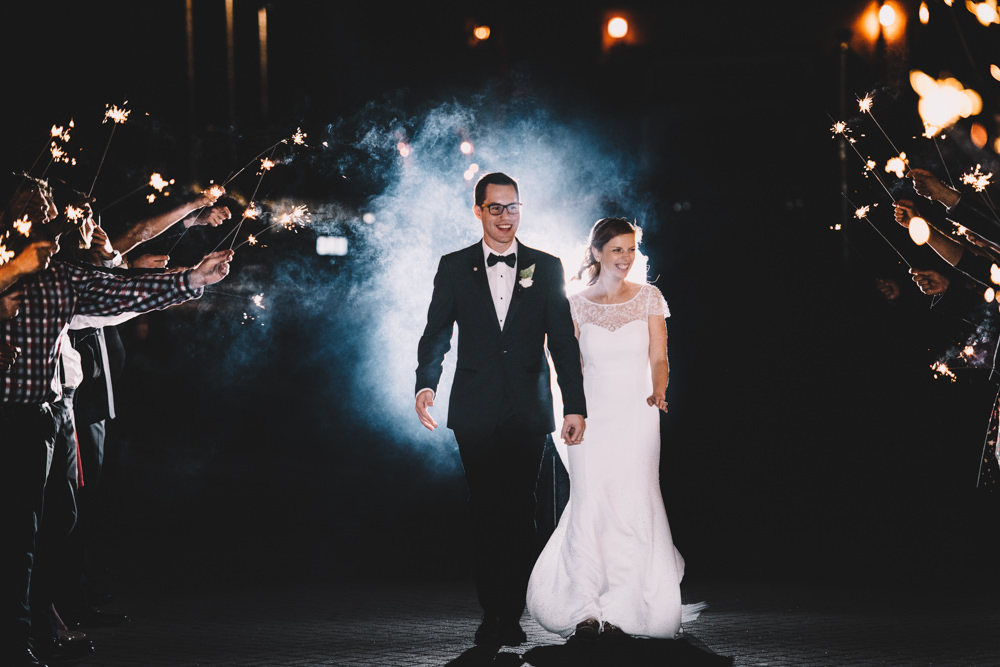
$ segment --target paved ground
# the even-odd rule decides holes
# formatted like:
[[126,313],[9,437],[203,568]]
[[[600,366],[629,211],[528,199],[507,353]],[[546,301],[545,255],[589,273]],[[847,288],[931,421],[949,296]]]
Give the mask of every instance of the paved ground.
[[[92,657],[72,663],[79,667],[186,667],[190,666],[289,667],[335,666],[396,667],[593,665],[635,667],[646,665],[718,665],[796,667],[893,665],[900,666],[1000,666],[1000,607],[993,592],[966,585],[932,594],[896,593],[870,586],[855,588],[738,582],[697,582],[684,588],[687,599],[706,599],[712,606],[697,622],[688,625],[685,643],[645,642],[575,653],[527,618],[524,623],[530,642],[517,649],[503,649],[499,654],[472,648],[471,639],[479,617],[470,582],[357,582],[347,584],[271,584],[258,588],[224,589],[173,587],[133,590],[105,608],[130,613],[130,624],[89,631],[98,648]],[[732,662],[712,655],[732,657]]]

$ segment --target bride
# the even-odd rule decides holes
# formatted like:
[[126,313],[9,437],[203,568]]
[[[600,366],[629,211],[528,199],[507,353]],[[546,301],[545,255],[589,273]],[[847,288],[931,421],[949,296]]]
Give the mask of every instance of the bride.
[[680,585],[685,563],[674,546],[659,486],[659,411],[667,412],[665,393],[669,376],[665,317],[669,316],[668,306],[656,286],[625,280],[634,263],[641,230],[623,218],[604,218],[593,226],[580,275],[589,274],[589,287],[569,299],[581,351],[588,412],[586,442],[568,449],[571,497],[552,536],[534,565],[527,591],[527,609],[542,627],[559,635],[583,640],[627,635],[671,639],[679,633],[682,620],[693,620],[703,605],[681,606]]

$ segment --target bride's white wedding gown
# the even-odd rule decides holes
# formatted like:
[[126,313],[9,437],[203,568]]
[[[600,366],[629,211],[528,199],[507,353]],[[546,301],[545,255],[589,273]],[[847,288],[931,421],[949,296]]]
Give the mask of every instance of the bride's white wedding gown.
[[675,549],[659,486],[659,410],[645,403],[652,390],[649,360],[648,316],[668,317],[668,306],[657,288],[647,284],[627,303],[606,305],[593,303],[578,295],[569,298],[573,317],[579,326],[588,414],[583,444],[559,449],[571,477],[570,498],[555,530],[534,566],[527,590],[527,609],[543,628],[565,637],[572,634],[578,623],[590,617],[613,623],[632,636],[674,638],[683,622],[696,617],[700,604],[682,610],[680,587],[685,562]]

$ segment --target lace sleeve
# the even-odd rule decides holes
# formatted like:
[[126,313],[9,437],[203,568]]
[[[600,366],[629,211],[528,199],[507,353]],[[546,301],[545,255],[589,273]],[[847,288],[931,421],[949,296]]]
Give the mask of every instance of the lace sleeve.
[[659,289],[652,285],[647,284],[642,287],[646,294],[646,303],[647,317],[650,315],[659,315],[666,318],[670,316],[669,306]]
[[574,322],[580,324],[579,301],[579,295],[573,295],[568,298],[568,300],[570,307],[571,316]]

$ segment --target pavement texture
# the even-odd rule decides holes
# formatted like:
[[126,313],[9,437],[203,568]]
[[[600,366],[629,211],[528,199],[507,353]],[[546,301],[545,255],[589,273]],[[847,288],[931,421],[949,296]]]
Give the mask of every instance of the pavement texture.
[[314,667],[428,667],[498,665],[502,667],[690,665],[724,665],[772,667],[884,666],[1000,666],[1000,605],[993,590],[965,584],[920,591],[899,587],[826,585],[815,583],[744,581],[694,582],[683,587],[687,601],[705,600],[710,606],[697,621],[686,625],[683,639],[671,642],[629,640],[574,647],[542,629],[526,615],[522,622],[529,640],[520,647],[473,647],[472,638],[480,617],[471,582],[454,579],[443,581],[368,581],[343,582],[198,585],[137,588],[115,598],[104,610],[128,613],[131,621],[116,627],[86,629],[97,649],[83,660],[50,662],[85,667]]

